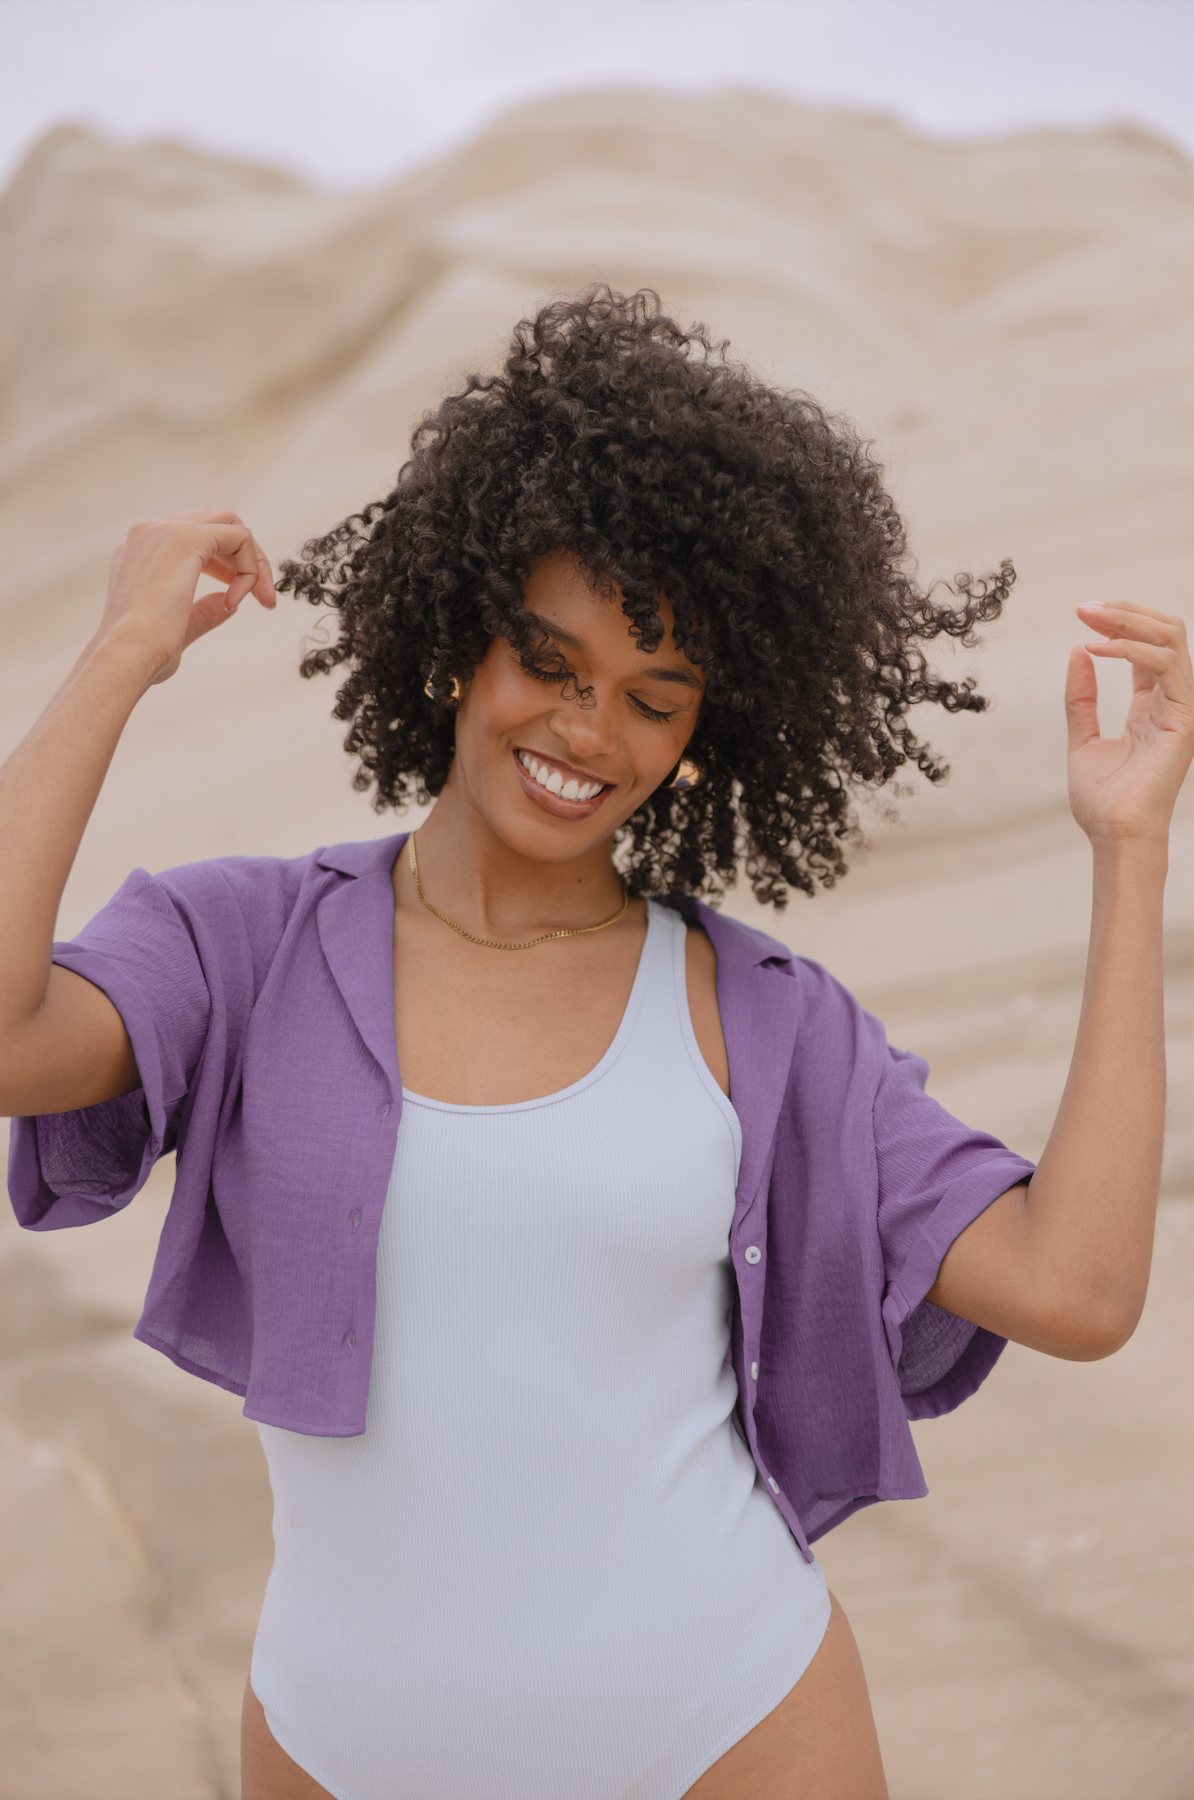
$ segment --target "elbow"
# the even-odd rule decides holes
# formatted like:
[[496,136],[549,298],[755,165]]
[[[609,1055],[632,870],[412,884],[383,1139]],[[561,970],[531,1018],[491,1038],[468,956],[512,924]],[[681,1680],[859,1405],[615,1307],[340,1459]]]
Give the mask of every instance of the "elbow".
[[1060,1353],[1067,1360],[1078,1362],[1094,1362],[1110,1357],[1123,1348],[1133,1334],[1134,1326],[1119,1329],[1095,1330],[1088,1331],[1072,1340],[1070,1347]]
[[1142,1311],[1143,1296],[1137,1304],[1126,1297],[1090,1296],[1043,1322],[1037,1346],[1058,1358],[1079,1362],[1094,1362],[1112,1356],[1125,1346],[1134,1333]]

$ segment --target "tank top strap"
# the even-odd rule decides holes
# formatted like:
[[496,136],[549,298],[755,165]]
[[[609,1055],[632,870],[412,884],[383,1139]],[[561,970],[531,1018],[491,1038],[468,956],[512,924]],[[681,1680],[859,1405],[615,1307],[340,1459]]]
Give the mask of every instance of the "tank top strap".
[[662,1105],[676,1105],[684,1088],[691,1094],[693,1082],[721,1115],[734,1142],[735,1178],[741,1157],[741,1127],[733,1106],[714,1078],[700,1050],[692,1024],[687,985],[687,924],[679,913],[657,901],[648,900],[648,934],[642,953],[638,981],[638,1002],[620,1060],[620,1080],[642,1081],[659,1093]]

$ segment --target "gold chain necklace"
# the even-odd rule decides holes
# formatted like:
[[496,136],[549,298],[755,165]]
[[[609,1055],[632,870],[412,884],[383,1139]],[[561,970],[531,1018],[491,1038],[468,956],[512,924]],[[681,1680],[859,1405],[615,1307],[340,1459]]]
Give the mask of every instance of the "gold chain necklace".
[[630,894],[623,883],[623,902],[616,912],[598,923],[590,926],[552,931],[520,943],[499,942],[474,936],[445,915],[427,898],[421,883],[415,846],[415,833],[408,838],[408,853],[410,866],[418,896],[425,907],[460,936],[477,945],[498,950],[515,951],[529,949],[545,942],[593,933],[617,922],[626,914],[630,903]]

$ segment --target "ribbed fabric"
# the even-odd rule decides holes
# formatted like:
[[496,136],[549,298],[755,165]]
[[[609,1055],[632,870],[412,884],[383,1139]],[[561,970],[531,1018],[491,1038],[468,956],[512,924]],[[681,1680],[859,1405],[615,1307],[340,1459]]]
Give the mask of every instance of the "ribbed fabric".
[[700,1058],[687,1010],[683,921],[654,904],[628,1009],[608,1053],[584,1080],[543,1100],[498,1107],[458,1107],[406,1094],[379,1246],[377,1331],[365,1435],[322,1439],[261,1425],[274,1491],[276,1556],[255,1647],[251,1680],[276,1738],[288,1754],[340,1800],[674,1800],[785,1696],[814,1656],[829,1617],[822,1570],[804,1561],[731,1422],[737,1383],[727,1358],[732,1281],[727,1258],[740,1146],[737,1117]]

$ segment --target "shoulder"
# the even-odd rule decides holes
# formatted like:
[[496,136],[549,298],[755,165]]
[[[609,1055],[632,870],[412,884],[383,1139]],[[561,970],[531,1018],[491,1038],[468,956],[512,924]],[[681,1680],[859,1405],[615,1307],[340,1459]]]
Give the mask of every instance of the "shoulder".
[[797,955],[778,938],[685,896],[675,907],[690,925],[690,938],[705,938],[709,958],[715,961],[718,1000],[723,1024],[745,1061],[781,1059],[797,1084],[858,1084],[873,1092],[888,1056],[883,1024],[866,1011],[849,989],[814,959]]
[[730,961],[748,966],[769,962],[788,965],[794,960],[792,951],[778,940],[730,916],[723,914],[692,895],[674,892],[662,897],[661,903],[680,915],[691,932],[704,932],[720,959],[728,956]]
[[156,942],[164,951],[174,944],[179,954],[196,949],[209,973],[219,964],[238,967],[246,955],[258,972],[273,959],[283,941],[313,925],[322,900],[334,891],[373,875],[387,880],[401,838],[393,838],[319,848],[295,858],[228,856],[177,866],[152,875],[138,869],[79,935],[78,943],[96,945],[112,937],[131,946]]
[[231,935],[254,942],[279,936],[308,890],[319,883],[318,852],[295,859],[242,856],[228,856],[170,868],[149,877],[159,904],[168,905],[198,941],[227,942]]
[[870,1018],[854,995],[828,970],[814,959],[799,955],[778,938],[712,908],[690,896],[669,896],[668,904],[681,914],[689,926],[704,934],[716,956],[721,978],[730,981],[759,969],[779,976],[792,984],[792,998],[845,1016]]
[[358,878],[379,872],[388,875],[403,838],[390,837],[315,849],[295,858],[228,856],[170,868],[150,878],[158,888],[185,909],[234,905],[253,916],[277,908],[287,913],[308,899],[315,900],[341,884],[344,877]]

